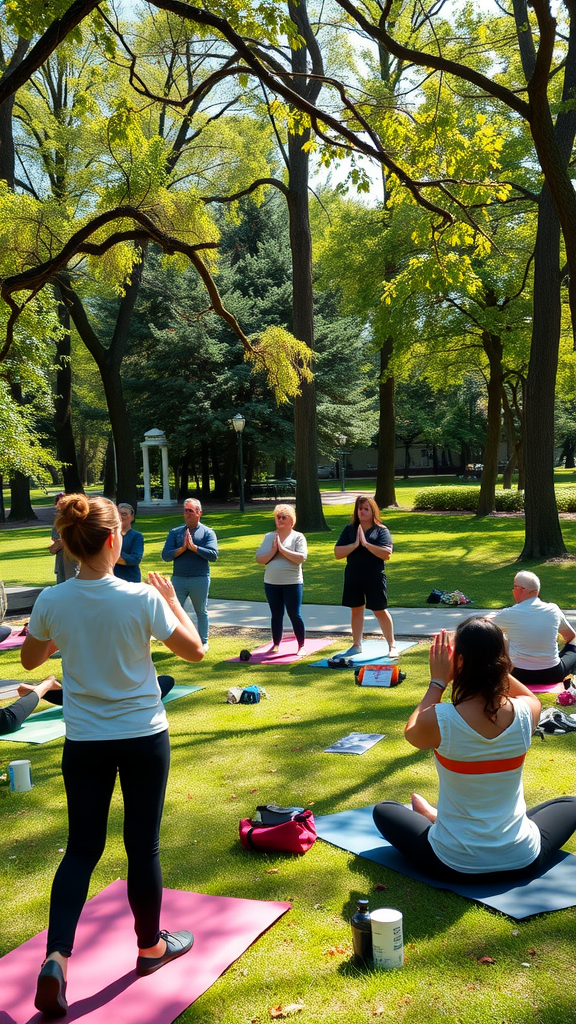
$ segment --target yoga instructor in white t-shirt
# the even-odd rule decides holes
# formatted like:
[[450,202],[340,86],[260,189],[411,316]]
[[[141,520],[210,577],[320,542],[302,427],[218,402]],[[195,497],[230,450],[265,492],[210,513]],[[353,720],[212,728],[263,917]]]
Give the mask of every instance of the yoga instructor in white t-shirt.
[[66,728],[62,767],[68,805],[69,833],[66,851],[52,885],[46,957],[38,979],[35,1007],[50,1016],[66,1015],[66,974],[78,920],[87,896],[91,875],[104,850],[109,809],[118,773],[124,805],[124,842],[128,859],[127,888],[138,943],[137,974],[148,975],[192,948],[193,935],[186,931],[171,933],[159,929],[162,894],[162,875],[159,860],[159,834],[170,756],[167,720],[150,651],[150,640],[153,636],[184,661],[201,661],[204,652],[198,633],[181,608],[170,581],[157,573],[148,574],[151,586],[124,582],[112,573],[122,548],[121,522],[116,506],[106,499],[77,494],[62,497],[55,525],[68,552],[81,563],[77,576],[56,587],[45,589],[36,601],[20,657],[26,670],[38,668],[58,649],[62,655],[63,710]]

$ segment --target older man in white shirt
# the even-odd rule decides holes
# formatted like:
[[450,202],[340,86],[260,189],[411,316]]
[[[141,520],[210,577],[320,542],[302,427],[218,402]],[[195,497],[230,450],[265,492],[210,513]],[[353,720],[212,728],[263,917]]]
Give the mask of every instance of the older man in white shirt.
[[[576,635],[560,608],[556,604],[543,602],[539,597],[540,580],[533,572],[521,571],[514,578],[513,593],[515,604],[489,616],[507,635],[514,676],[525,685],[545,685],[561,682],[576,669],[576,646],[573,642]],[[558,634],[565,642],[564,647],[558,651]]]

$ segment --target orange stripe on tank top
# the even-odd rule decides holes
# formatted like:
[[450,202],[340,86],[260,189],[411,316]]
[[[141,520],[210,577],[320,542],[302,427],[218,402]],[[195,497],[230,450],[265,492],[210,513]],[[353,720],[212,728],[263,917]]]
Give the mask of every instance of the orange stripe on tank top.
[[440,754],[435,750],[435,756],[439,763],[446,769],[455,773],[469,775],[478,775],[505,772],[515,770],[523,765],[525,758],[525,753],[516,757],[496,760],[492,761],[461,761],[449,759]]

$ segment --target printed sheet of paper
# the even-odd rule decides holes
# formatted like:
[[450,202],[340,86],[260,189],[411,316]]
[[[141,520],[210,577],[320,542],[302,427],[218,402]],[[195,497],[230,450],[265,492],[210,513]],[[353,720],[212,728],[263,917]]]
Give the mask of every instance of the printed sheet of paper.
[[380,740],[384,738],[384,734],[374,734],[350,733],[349,735],[337,741],[329,747],[324,750],[324,752],[329,752],[347,754],[363,754]]

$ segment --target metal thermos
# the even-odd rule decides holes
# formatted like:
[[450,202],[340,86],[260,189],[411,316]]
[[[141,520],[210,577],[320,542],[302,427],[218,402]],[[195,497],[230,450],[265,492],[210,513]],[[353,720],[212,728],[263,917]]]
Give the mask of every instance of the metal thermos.
[[359,966],[363,965],[372,960],[372,942],[371,919],[369,911],[369,901],[366,899],[358,899],[357,909],[352,918],[351,924],[354,955],[354,962]]

